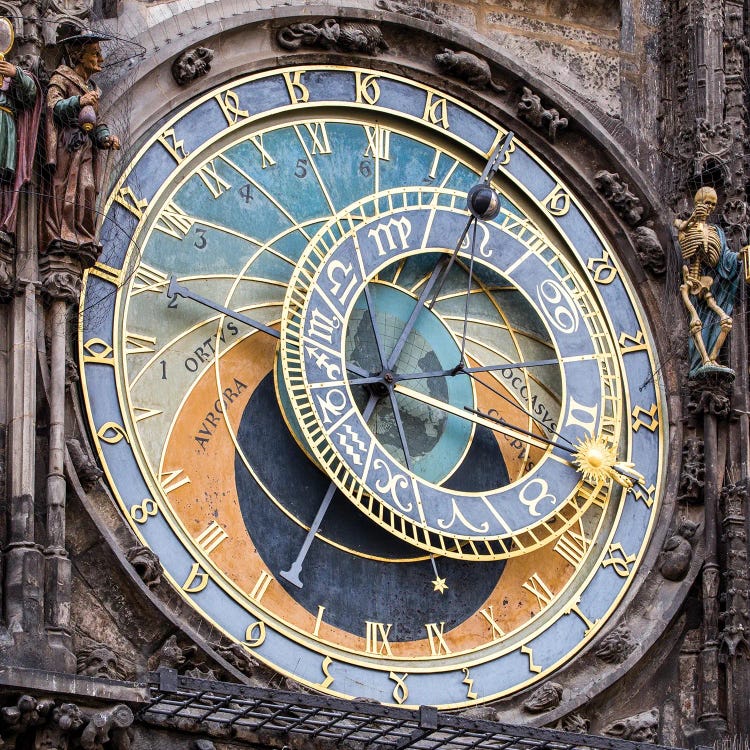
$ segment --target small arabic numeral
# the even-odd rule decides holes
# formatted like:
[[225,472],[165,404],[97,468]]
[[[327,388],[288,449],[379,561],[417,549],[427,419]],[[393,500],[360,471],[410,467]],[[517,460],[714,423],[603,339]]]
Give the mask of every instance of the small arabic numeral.
[[367,177],[371,176],[372,172],[370,162],[366,160],[361,160],[359,167],[359,172],[363,177]]
[[197,242],[193,242],[195,247],[200,250],[204,249],[208,243],[205,237],[206,230],[202,229],[196,229],[194,230],[199,239]]
[[307,163],[307,159],[299,158],[297,161],[296,168],[294,172],[295,176],[300,179],[304,178],[307,174],[307,169],[306,167]]
[[239,189],[239,194],[244,200],[247,205],[253,200],[252,189],[252,185],[249,183],[247,183]]
[[161,379],[167,379],[166,370],[166,360],[161,360],[160,363],[162,367],[162,372]]

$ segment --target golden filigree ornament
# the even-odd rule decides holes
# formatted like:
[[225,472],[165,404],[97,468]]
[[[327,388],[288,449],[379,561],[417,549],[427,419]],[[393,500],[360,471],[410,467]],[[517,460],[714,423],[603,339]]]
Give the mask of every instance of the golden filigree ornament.
[[611,479],[627,489],[631,489],[636,484],[642,484],[646,481],[643,476],[634,469],[634,464],[630,462],[617,462],[615,449],[605,438],[601,437],[589,437],[578,442],[573,459],[574,464],[587,480],[599,484],[607,479]]

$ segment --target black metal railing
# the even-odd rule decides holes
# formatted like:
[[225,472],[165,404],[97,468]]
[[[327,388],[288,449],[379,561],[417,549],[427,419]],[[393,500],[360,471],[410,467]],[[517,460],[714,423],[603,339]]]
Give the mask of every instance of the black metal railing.
[[659,746],[613,738],[506,724],[469,718],[427,707],[411,710],[354,700],[348,700],[199,679],[178,675],[173,669],[149,674],[151,702],[140,710],[139,717],[144,723],[188,731],[205,733],[208,737],[231,738],[281,748],[288,744],[295,748],[307,740],[319,747],[383,750],[467,750],[474,747],[483,750],[575,750],[582,747],[603,750],[662,750]]

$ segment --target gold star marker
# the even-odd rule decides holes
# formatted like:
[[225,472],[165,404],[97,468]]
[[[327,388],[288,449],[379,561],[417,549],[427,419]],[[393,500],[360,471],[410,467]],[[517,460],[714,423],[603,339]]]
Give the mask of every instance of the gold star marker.
[[446,583],[446,579],[437,576],[435,580],[431,581],[434,587],[434,591],[438,592],[442,594],[448,587]]

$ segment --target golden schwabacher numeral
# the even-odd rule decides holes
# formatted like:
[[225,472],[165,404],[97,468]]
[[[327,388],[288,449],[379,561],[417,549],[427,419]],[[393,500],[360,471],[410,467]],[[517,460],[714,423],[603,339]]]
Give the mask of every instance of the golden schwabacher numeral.
[[148,207],[148,201],[145,199],[139,199],[130,186],[121,186],[117,191],[114,196],[115,201],[129,211],[140,220],[142,218],[144,210]]
[[169,128],[159,135],[158,140],[179,165],[188,155],[184,148],[184,141],[177,138],[174,128]]
[[437,96],[432,92],[428,92],[427,95],[422,119],[427,122],[434,125],[438,125],[446,130],[450,128],[448,117],[448,104],[447,99]]
[[83,345],[83,363],[109,365],[114,366],[113,348],[106,342],[99,338],[95,337],[86,341]]
[[249,114],[248,110],[240,108],[238,95],[232,90],[214,95],[227,121],[230,126],[236,124],[240,118],[247,118]]

